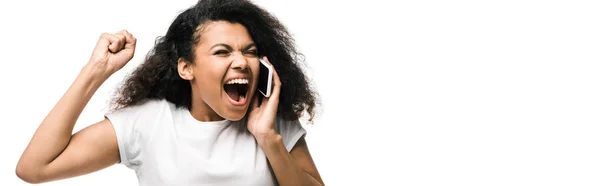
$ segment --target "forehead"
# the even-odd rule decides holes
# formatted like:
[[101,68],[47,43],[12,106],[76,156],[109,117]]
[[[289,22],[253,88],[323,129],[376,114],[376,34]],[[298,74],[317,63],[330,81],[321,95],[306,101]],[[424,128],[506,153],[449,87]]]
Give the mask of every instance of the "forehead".
[[221,43],[232,45],[244,45],[249,44],[254,42],[246,28],[242,25],[238,23],[232,23],[225,21],[211,21],[205,23],[201,25],[199,31],[200,35],[199,42],[200,45],[206,44],[210,45],[214,44]]

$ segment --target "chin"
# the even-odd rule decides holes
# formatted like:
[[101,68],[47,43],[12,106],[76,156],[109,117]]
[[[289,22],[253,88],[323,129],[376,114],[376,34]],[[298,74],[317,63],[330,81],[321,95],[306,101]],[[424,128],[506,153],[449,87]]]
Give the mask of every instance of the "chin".
[[247,110],[248,109],[244,109],[244,111],[226,111],[223,117],[224,118],[231,121],[238,121],[242,119],[246,116]]

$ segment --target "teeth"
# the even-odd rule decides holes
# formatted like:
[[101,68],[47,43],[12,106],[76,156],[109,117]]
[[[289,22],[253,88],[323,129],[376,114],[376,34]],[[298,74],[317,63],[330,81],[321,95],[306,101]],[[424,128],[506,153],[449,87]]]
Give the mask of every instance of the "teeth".
[[228,84],[248,84],[248,80],[246,79],[234,79],[230,80],[227,82],[225,83]]

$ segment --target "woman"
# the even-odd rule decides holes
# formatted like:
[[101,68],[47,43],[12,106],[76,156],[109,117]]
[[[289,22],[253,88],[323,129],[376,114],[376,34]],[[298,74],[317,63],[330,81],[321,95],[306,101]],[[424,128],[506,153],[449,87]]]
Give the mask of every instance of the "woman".
[[[297,121],[303,111],[307,111],[312,119],[316,100],[315,95],[298,64],[297,54],[292,38],[279,21],[267,12],[247,1],[241,0],[226,1],[204,0],[178,15],[164,37],[160,38],[144,62],[127,78],[114,100],[114,108],[104,119],[72,135],[73,126],[81,112],[96,90],[107,78],[125,65],[134,55],[136,40],[133,35],[124,30],[115,34],[102,34],[94,50],[91,58],[69,89],[40,125],[20,159],[16,171],[17,175],[26,182],[39,183],[87,174],[118,163],[123,164],[136,171],[140,185],[324,185],[303,139],[306,132]],[[259,69],[259,59],[263,59],[274,68],[272,94],[268,99],[256,91]]]

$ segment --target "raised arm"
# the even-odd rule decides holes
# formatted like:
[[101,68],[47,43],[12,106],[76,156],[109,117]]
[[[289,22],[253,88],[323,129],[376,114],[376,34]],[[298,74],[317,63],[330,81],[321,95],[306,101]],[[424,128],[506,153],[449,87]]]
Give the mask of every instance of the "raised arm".
[[116,135],[111,123],[106,119],[90,126],[72,135],[74,126],[80,114],[100,85],[112,74],[123,67],[134,55],[136,40],[130,33],[124,31],[114,34],[102,34],[92,54],[90,61],[85,65],[76,79],[63,96],[39,126],[17,164],[16,171],[17,176],[28,183],[39,183],[68,178],[90,173],[107,167],[120,161],[117,143]]

